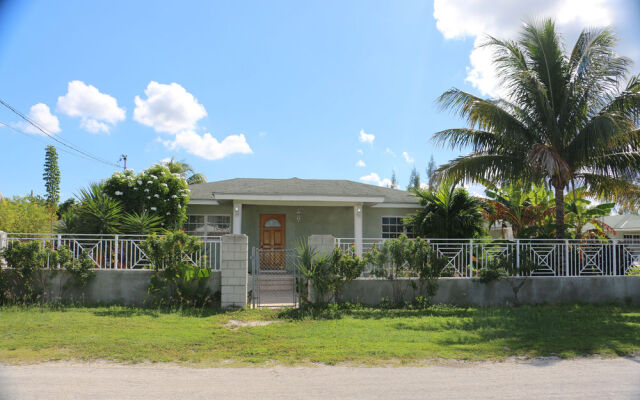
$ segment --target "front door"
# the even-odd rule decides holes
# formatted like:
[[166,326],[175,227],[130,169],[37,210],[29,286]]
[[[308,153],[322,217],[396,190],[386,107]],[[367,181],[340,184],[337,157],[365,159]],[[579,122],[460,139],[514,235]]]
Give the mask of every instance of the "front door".
[[260,262],[262,270],[285,270],[286,266],[286,259],[284,251],[286,245],[285,214],[262,214],[260,217],[260,248],[265,251],[261,252]]

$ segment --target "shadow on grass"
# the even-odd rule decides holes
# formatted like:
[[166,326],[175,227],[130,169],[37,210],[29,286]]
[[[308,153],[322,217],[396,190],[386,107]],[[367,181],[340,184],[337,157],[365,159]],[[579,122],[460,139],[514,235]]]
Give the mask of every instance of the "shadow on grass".
[[590,305],[561,305],[557,306],[531,306],[515,308],[486,308],[468,309],[465,318],[461,319],[436,318],[436,320],[409,319],[392,325],[392,329],[419,332],[446,332],[446,335],[430,335],[430,339],[435,343],[446,346],[455,346],[472,352],[475,346],[491,342],[498,349],[502,348],[507,353],[532,357],[549,356],[565,357],[598,354],[624,356],[638,353],[640,346],[640,308],[636,307],[609,305],[598,306]]

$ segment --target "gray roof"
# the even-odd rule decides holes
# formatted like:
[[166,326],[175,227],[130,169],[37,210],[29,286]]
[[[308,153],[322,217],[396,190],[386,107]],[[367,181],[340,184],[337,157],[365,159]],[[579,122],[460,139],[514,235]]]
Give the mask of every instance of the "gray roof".
[[[640,215],[630,214],[624,214],[622,215],[616,215],[606,216],[599,218],[599,220],[610,226],[615,230],[626,231],[640,231]],[[587,229],[591,228],[590,224],[584,227]]]
[[288,195],[354,197],[383,197],[385,203],[395,203],[416,204],[417,202],[414,195],[406,191],[372,185],[346,180],[334,180],[302,179],[296,178],[282,179],[237,178],[227,180],[190,185],[192,199],[215,199],[215,194],[236,195]]

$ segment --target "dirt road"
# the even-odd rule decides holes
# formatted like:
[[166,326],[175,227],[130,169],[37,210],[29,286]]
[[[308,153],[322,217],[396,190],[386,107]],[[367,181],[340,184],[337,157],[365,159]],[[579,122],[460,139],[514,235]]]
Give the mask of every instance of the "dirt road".
[[266,399],[414,399],[418,398],[443,399],[640,399],[640,358],[590,359],[568,360],[548,359],[544,360],[471,363],[455,362],[422,367],[375,368],[333,367],[213,368],[202,369],[150,364],[128,366],[103,362],[93,363],[50,363],[22,366],[0,366],[0,399],[6,400],[53,399],[57,400],[70,399]]

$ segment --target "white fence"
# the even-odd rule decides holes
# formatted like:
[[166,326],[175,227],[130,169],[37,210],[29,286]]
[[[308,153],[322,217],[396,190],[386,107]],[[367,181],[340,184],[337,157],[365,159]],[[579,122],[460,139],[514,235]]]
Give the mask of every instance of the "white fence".
[[[447,259],[449,268],[455,270],[455,276],[466,277],[477,276],[479,270],[486,267],[487,263],[497,257],[509,255],[517,262],[525,255],[540,267],[531,274],[537,276],[607,276],[626,275],[631,267],[640,265],[640,245],[638,241],[586,239],[520,239],[512,240],[490,239],[423,239],[429,243],[439,256]],[[377,238],[367,238],[362,240],[363,252],[369,252],[374,246],[379,248],[389,239]],[[336,238],[336,246],[348,251],[355,245],[355,238]]]
[[[39,241],[43,247],[48,246],[52,248],[68,248],[76,259],[85,251],[98,269],[141,269],[150,266],[150,260],[141,248],[141,244],[147,237],[143,235],[110,235],[76,234],[24,233],[8,233],[0,232],[0,249],[15,241]],[[202,250],[196,254],[185,255],[185,260],[195,264],[203,262],[205,266],[213,270],[220,270],[220,261],[221,241],[219,237],[202,239]],[[47,263],[46,267],[55,267]]]

